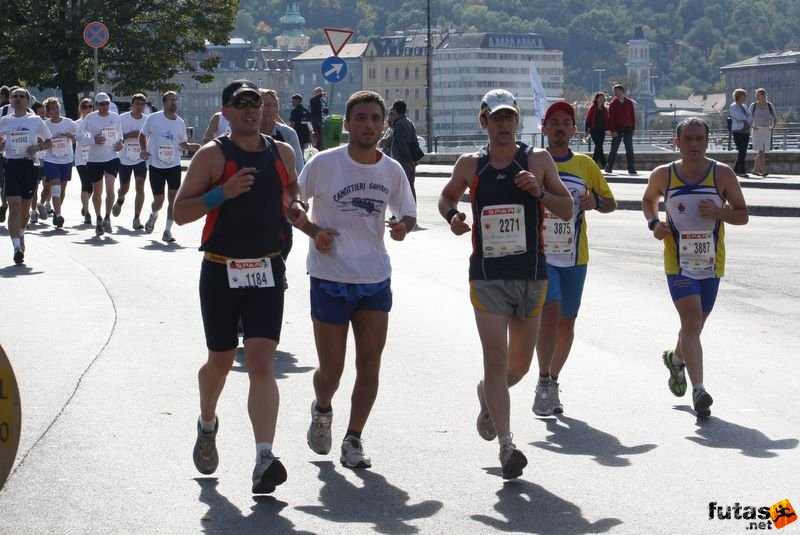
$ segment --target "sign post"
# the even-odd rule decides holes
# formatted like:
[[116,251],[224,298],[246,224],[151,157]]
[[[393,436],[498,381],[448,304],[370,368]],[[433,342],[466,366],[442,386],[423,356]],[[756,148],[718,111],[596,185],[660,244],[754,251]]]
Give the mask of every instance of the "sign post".
[[86,44],[94,49],[94,94],[97,95],[98,89],[98,49],[106,45],[110,36],[109,31],[105,24],[96,21],[88,23],[84,29],[84,40]]

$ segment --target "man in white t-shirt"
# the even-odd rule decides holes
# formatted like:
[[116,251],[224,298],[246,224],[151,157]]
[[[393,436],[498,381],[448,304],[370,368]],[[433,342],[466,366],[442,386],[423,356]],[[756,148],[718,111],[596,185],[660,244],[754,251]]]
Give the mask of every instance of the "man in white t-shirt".
[[25,251],[24,232],[28,222],[30,208],[38,176],[33,160],[34,155],[40,151],[49,149],[52,145],[50,132],[42,119],[28,110],[30,95],[26,89],[16,86],[11,92],[10,98],[12,111],[0,119],[0,150],[3,150],[6,160],[3,172],[4,190],[9,209],[8,220],[8,230],[14,250],[13,260],[17,264],[23,264]]
[[[114,184],[119,168],[119,162],[118,151],[122,148],[123,140],[121,121],[119,115],[110,111],[110,97],[104,93],[98,93],[95,98],[95,106],[97,110],[86,116],[80,125],[78,136],[82,142],[88,142],[90,149],[87,157],[86,174],[92,185],[92,200],[97,219],[95,232],[97,236],[112,232],[110,215],[115,201]],[[106,191],[105,214],[105,220],[101,215],[101,202],[104,186]]]
[[57,98],[49,97],[43,102],[48,118],[45,122],[52,134],[52,146],[46,153],[44,159],[45,184],[42,194],[42,199],[46,199],[49,194],[52,199],[53,211],[53,224],[58,228],[62,228],[64,224],[64,219],[61,213],[66,187],[71,178],[74,157],[73,152],[73,146],[79,126],[72,120],[60,115],[60,104]]
[[135,187],[134,216],[132,226],[133,230],[140,230],[144,228],[140,221],[140,215],[143,207],[145,194],[144,189],[147,172],[147,165],[140,155],[141,150],[139,140],[140,131],[147,117],[144,113],[146,105],[146,98],[143,94],[139,93],[133,96],[131,100],[131,110],[121,115],[123,134],[123,147],[120,153],[120,168],[119,172],[120,184],[116,202],[112,209],[112,216],[118,217],[130,186],[131,175],[135,176]]
[[174,91],[167,91],[162,96],[162,111],[153,113],[148,116],[139,134],[139,142],[141,150],[141,158],[148,161],[151,189],[154,199],[151,207],[152,211],[145,225],[145,232],[152,233],[160,210],[164,202],[165,185],[167,187],[168,203],[166,227],[161,239],[169,244],[175,241],[171,233],[173,222],[173,205],[181,180],[181,150],[198,151],[201,145],[195,143],[189,143],[184,120],[177,115],[178,97]]
[[319,153],[305,165],[299,179],[303,200],[311,200],[311,214],[301,229],[311,237],[307,265],[311,280],[311,311],[319,363],[313,379],[315,394],[311,407],[312,420],[307,436],[309,447],[318,454],[327,454],[331,448],[332,401],[342,375],[349,327],[352,323],[356,344],[356,377],[348,426],[341,448],[340,463],[349,468],[369,468],[372,462],[364,454],[361,435],[377,395],[381,356],[385,343],[392,298],[390,284],[391,266],[384,242],[387,209],[398,217],[388,223],[390,238],[401,242],[416,223],[416,206],[402,166],[377,150],[385,116],[385,104],[380,95],[370,91],[359,91],[351,96],[346,105],[345,127],[350,133],[348,145]]

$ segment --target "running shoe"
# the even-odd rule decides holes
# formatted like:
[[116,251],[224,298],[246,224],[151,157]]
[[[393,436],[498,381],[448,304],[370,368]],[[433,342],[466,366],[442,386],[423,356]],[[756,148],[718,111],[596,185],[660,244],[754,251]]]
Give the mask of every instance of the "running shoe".
[[158,216],[157,215],[156,213],[151,213],[146,223],[144,228],[146,233],[152,233],[153,230]]
[[113,233],[112,224],[111,225],[110,215],[108,215],[102,220],[103,224],[103,228],[105,232],[110,234]]
[[82,209],[82,214],[84,217],[84,224],[89,225],[93,224],[92,223],[91,215],[83,210]]
[[144,228],[140,221],[139,217],[134,217],[132,224],[132,228],[135,230],[140,230]]
[[118,198],[112,208],[112,214],[114,217],[118,217],[120,215],[121,211],[122,205],[124,202],[124,198]]
[[496,438],[496,430],[487,406],[485,400],[483,388],[483,381],[479,381],[477,388],[477,393],[480,407],[480,411],[477,420],[477,430],[479,434],[484,440],[491,441]]
[[709,417],[711,413],[710,407],[713,403],[713,398],[704,389],[693,393],[693,403],[694,409],[698,417]]
[[342,465],[348,468],[358,469],[371,468],[371,460],[365,456],[363,449],[363,440],[348,435],[344,440],[342,444],[340,461]]
[[266,494],[271,493],[275,490],[276,486],[285,482],[287,478],[287,473],[285,468],[278,458],[274,457],[271,450],[261,452],[258,460],[255,465],[252,477],[252,494]]
[[47,201],[45,204],[45,210],[48,215],[49,216],[54,214],[54,211],[50,202],[51,201]]
[[218,417],[215,423],[215,429],[211,432],[204,432],[198,419],[197,425],[197,437],[193,452],[193,459],[195,466],[200,473],[207,475],[211,474],[218,468],[219,459],[215,441],[219,425]]
[[31,210],[30,213],[29,223],[32,224],[37,224],[38,222],[39,217],[38,216],[38,212],[35,210]]
[[58,214],[53,216],[53,224],[58,228],[62,228],[64,224],[64,218],[62,215]]
[[554,414],[561,414],[564,412],[562,403],[560,401],[559,390],[559,383],[551,380],[550,392],[549,392]]
[[38,215],[40,219],[45,220],[48,218],[48,212],[43,203],[39,203],[37,207]]
[[167,243],[172,243],[176,241],[169,230],[165,230],[162,235],[162,240]]
[[[101,217],[97,217],[96,225],[96,229],[95,231],[97,236],[101,236],[104,234],[104,230],[103,221]],[[88,214],[87,217],[89,217]]]
[[316,401],[312,401],[311,408],[311,422],[307,434],[307,442],[309,447],[317,454],[324,455],[330,452],[332,444],[331,431],[331,427],[333,412],[323,413],[318,411]]
[[14,252],[13,259],[15,264],[22,264],[24,261],[24,254],[23,250],[19,247],[17,247]]
[[662,360],[664,364],[668,369],[670,373],[668,384],[669,390],[677,397],[681,397],[685,395],[687,388],[687,383],[685,375],[685,363],[675,364],[672,360],[673,350],[665,350],[662,355]]
[[517,449],[513,443],[509,443],[501,446],[499,455],[502,471],[502,477],[505,479],[511,479],[516,478],[522,475],[523,469],[528,463],[527,459],[523,453]]
[[553,415],[555,408],[552,397],[552,382],[548,379],[546,383],[540,379],[538,380],[535,392],[535,398],[533,403],[532,410],[537,416],[549,416]]

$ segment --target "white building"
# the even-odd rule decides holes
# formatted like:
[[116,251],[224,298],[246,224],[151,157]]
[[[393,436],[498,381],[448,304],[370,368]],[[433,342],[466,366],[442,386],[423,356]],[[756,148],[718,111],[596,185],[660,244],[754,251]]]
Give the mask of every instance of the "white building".
[[539,130],[534,118],[533,94],[530,75],[531,63],[535,63],[546,95],[550,101],[563,99],[563,52],[549,49],[541,36],[537,34],[497,33],[449,33],[443,37],[441,42],[434,52],[433,65],[433,115],[435,135],[460,135],[480,133],[478,115],[481,98],[491,89],[503,88],[515,95],[522,111],[522,132],[528,133]]

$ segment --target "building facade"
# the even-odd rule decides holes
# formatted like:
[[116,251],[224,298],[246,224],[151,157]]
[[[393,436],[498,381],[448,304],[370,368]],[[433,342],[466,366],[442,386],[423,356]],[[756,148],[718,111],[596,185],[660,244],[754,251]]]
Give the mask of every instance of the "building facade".
[[732,104],[732,92],[737,88],[742,88],[748,91],[748,102],[755,101],[755,90],[763,86],[767,91],[769,101],[773,103],[779,115],[792,108],[796,111],[800,105],[800,51],[785,51],[781,52],[763,54],[721,67],[721,73],[725,80],[727,105]]
[[[236,79],[249,79],[262,88],[273,88],[278,94],[281,106],[281,114],[285,119],[291,109],[290,99],[292,84],[291,58],[298,53],[293,50],[263,49],[253,48],[252,43],[234,37],[227,46],[208,46],[204,54],[191,57],[189,61],[200,62],[205,56],[214,55],[221,60],[213,74],[215,78],[209,83],[202,83],[192,78],[192,72],[181,71],[170,80],[179,85],[179,114],[194,131],[195,140],[201,140],[211,116],[221,108],[221,92],[227,84]],[[160,100],[152,94],[153,105],[161,108]]]
[[550,101],[563,99],[563,51],[550,49],[539,34],[493,33],[450,33],[443,36],[441,42],[434,51],[433,72],[433,115],[435,135],[463,135],[480,133],[478,114],[480,101],[484,94],[493,88],[503,88],[515,95],[522,111],[522,132],[528,133],[539,130],[534,115],[534,103],[530,72],[532,64],[537,70],[547,97]]
[[[397,99],[403,99],[407,105],[407,115],[414,123],[418,133],[424,135],[427,131],[426,119],[427,99],[426,93],[427,37],[423,32],[409,35],[399,35],[369,39],[364,55],[363,88],[376,92],[382,96],[389,107]],[[434,46],[440,41],[440,34],[435,34],[433,38]]]

